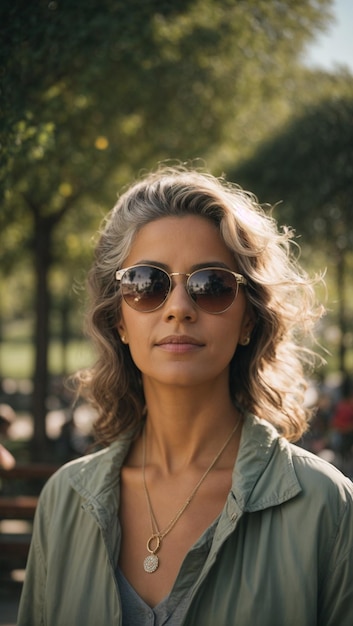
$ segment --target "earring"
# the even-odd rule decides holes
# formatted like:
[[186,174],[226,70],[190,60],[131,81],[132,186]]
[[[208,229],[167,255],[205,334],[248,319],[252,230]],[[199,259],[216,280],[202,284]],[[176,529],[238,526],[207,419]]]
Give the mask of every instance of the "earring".
[[245,337],[240,343],[241,345],[246,346],[250,343],[250,337],[249,335]]
[[120,336],[122,343],[127,344],[127,340],[125,335],[121,335],[121,338]]

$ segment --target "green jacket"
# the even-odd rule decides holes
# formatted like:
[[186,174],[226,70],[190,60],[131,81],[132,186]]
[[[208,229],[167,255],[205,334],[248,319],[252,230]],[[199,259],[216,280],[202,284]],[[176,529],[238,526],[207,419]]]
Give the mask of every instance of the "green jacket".
[[[281,438],[269,423],[247,415],[243,429],[239,453],[233,472],[233,484],[217,526],[209,552],[199,578],[195,581],[186,556],[175,585],[176,591],[187,587],[192,589],[184,626],[353,626],[353,484],[326,462]],[[42,493],[37,511],[25,583],[20,605],[18,626],[119,626],[121,622],[121,607],[115,572],[119,554],[120,530],[118,519],[119,495],[119,471],[129,447],[127,439],[115,443],[105,450],[67,464],[49,480]]]

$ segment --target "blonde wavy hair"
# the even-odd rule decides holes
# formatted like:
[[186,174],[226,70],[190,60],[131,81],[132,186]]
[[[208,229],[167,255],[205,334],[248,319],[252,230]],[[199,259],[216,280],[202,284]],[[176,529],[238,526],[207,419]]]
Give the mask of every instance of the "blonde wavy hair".
[[245,292],[255,315],[256,322],[249,345],[238,347],[230,365],[230,392],[235,404],[271,422],[283,436],[292,441],[300,438],[308,426],[309,412],[304,403],[308,371],[314,367],[316,354],[311,348],[308,339],[313,340],[313,326],[324,310],[316,302],[314,283],[299,265],[294,254],[293,232],[288,228],[279,229],[271,214],[262,209],[253,195],[230,183],[194,169],[161,166],[130,186],[120,197],[117,203],[104,221],[96,247],[94,261],[88,277],[90,301],[86,322],[87,332],[93,342],[96,352],[96,362],[92,367],[77,373],[78,393],[88,398],[98,412],[95,428],[96,439],[100,444],[108,445],[122,433],[135,429],[142,423],[145,409],[145,402],[140,372],[132,360],[128,346],[122,343],[117,330],[120,312],[121,298],[115,273],[127,258],[137,232],[145,225],[155,220],[168,216],[198,215],[207,218],[217,225],[225,243],[234,255],[238,271],[246,277],[248,282]]

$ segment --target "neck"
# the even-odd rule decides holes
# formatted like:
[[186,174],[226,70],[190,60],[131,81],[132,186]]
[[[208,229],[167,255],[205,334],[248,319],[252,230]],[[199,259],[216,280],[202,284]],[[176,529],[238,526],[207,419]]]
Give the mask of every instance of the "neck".
[[[192,465],[206,466],[238,421],[240,417],[232,402],[228,391],[218,395],[215,389],[203,390],[202,394],[197,394],[194,389],[190,392],[184,389],[176,391],[174,387],[172,394],[166,390],[162,393],[155,393],[153,389],[148,389],[146,396],[147,405],[146,438],[149,459],[153,459],[153,463],[165,474],[176,473]],[[234,462],[234,455],[239,443],[241,429],[239,426],[224,456],[224,461]]]

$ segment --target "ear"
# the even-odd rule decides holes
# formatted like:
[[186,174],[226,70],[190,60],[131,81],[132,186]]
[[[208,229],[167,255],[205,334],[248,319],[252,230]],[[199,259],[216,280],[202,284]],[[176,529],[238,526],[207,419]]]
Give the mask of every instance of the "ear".
[[256,322],[255,317],[251,311],[248,311],[245,315],[245,317],[242,326],[242,333],[245,334],[251,334],[251,331],[252,332]]
[[129,343],[127,334],[123,320],[121,320],[117,323],[116,327],[118,331],[122,343],[127,344]]
[[245,314],[241,329],[239,341],[240,345],[249,345],[251,338],[251,334],[253,330],[256,323],[256,319],[252,310],[249,306]]

